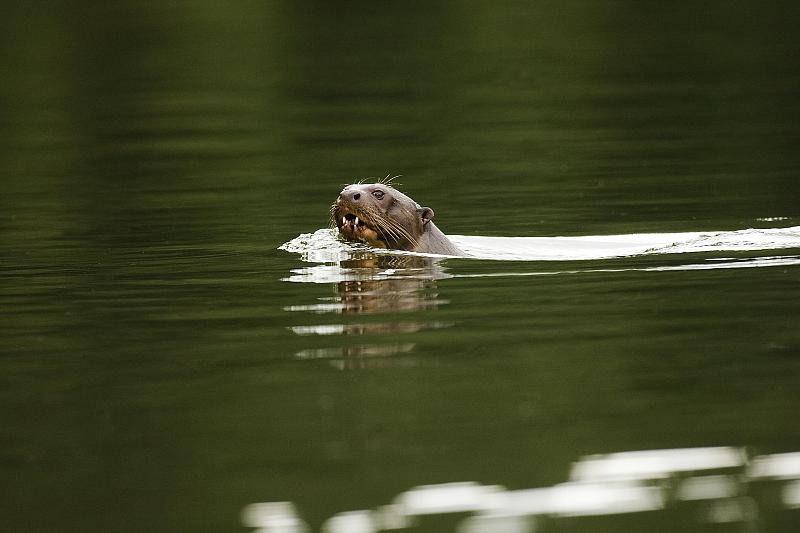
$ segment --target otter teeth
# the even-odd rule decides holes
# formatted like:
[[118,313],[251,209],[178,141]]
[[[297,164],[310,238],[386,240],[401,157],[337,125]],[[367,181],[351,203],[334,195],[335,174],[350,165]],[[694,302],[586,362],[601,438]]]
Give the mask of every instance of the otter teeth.
[[361,225],[363,225],[363,221],[361,221],[358,217],[353,214],[348,214],[342,217],[342,226],[350,228],[351,231],[355,230]]

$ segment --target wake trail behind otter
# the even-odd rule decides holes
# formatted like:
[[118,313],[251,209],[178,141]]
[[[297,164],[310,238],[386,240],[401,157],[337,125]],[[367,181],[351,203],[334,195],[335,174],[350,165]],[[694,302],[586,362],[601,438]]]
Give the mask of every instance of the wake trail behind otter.
[[[473,259],[520,261],[560,261],[591,260],[672,254],[730,251],[735,252],[800,248],[800,226],[783,228],[749,229],[730,231],[659,233],[557,237],[504,237],[448,235],[451,241]],[[301,254],[305,260],[312,262],[337,262],[357,245],[338,241],[335,230],[321,229],[311,234],[303,234],[282,245],[280,249]],[[380,249],[377,253],[409,254],[410,252],[391,251]]]
[[786,228],[764,229],[750,229],[730,231],[665,233],[629,234],[617,235],[557,237],[491,237],[451,235],[450,239],[471,257],[480,259],[542,261],[581,260],[592,260],[651,255],[725,251],[749,251],[794,248],[800,248],[800,226]]

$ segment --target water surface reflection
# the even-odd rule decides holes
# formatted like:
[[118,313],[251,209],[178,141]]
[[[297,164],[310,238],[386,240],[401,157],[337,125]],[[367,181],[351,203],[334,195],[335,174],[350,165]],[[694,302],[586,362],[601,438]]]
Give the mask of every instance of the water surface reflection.
[[[372,510],[346,511],[329,518],[320,529],[325,533],[368,533],[398,529],[427,530],[432,516],[449,516],[458,533],[525,533],[557,531],[580,531],[603,524],[601,517],[611,517],[617,530],[626,530],[635,523],[643,530],[720,530],[741,532],[770,531],[776,523],[799,523],[800,496],[800,452],[750,457],[744,448],[730,447],[697,448],[635,451],[583,457],[573,464],[569,481],[548,487],[516,490],[473,482],[457,482],[419,486],[397,495],[391,503]],[[261,533],[304,533],[310,530],[289,501],[250,504],[243,509],[242,520],[245,526],[258,528]],[[639,521],[627,521],[634,516],[644,517]]]
[[[453,326],[452,322],[428,319],[430,315],[417,313],[433,311],[448,303],[438,296],[437,280],[448,277],[439,259],[430,257],[376,254],[365,251],[357,251],[338,259],[334,264],[316,265],[293,270],[287,281],[331,284],[335,292],[333,296],[322,299],[321,303],[289,306],[286,310],[296,312],[309,312],[315,314],[337,314],[343,316],[379,316],[415,313],[413,320],[399,320],[392,318],[375,321],[291,325],[290,330],[300,337],[320,336],[324,337],[339,336],[347,339],[343,345],[332,347],[328,346],[303,349],[294,355],[301,359],[328,359],[336,368],[349,369],[382,366],[409,365],[410,359],[381,361],[377,359],[400,354],[406,355],[414,351],[416,344],[402,340],[404,335]],[[395,338],[397,342],[386,341]]]

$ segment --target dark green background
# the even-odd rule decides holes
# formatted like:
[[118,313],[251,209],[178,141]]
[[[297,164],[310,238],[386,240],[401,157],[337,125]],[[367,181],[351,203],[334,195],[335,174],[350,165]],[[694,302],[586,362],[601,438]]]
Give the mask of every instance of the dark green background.
[[[327,207],[345,182],[399,173],[403,191],[436,210],[438,225],[448,233],[521,236],[691,231],[797,225],[800,217],[800,46],[797,2],[132,2],[24,2],[4,5],[0,28],[0,409],[0,516],[9,531],[240,531],[238,510],[253,501],[293,500],[314,527],[337,511],[377,506],[419,483],[470,480],[524,489],[566,481],[569,464],[583,454],[665,447],[745,444],[760,453],[800,450],[800,270],[797,266],[709,271],[589,273],[547,276],[444,279],[425,289],[433,308],[353,316],[287,309],[332,301],[335,286],[281,282],[305,262],[275,248],[295,236],[327,225]],[[330,360],[301,360],[296,353],[413,345],[411,350],[343,371]],[[449,273],[483,273],[584,267],[455,260],[443,264]],[[387,332],[357,336],[299,336],[290,326],[370,324]],[[452,326],[404,333],[391,326],[433,322]]]

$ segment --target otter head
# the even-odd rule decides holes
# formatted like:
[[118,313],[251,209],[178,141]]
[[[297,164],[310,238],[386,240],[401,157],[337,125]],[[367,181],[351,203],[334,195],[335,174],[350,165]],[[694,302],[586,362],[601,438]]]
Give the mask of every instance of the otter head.
[[434,216],[433,210],[427,207],[422,207],[412,199],[387,184],[374,183],[349,185],[343,189],[331,209],[334,221],[341,235],[348,240],[363,242],[375,247],[404,250],[412,250],[419,238],[426,230],[426,226]]

